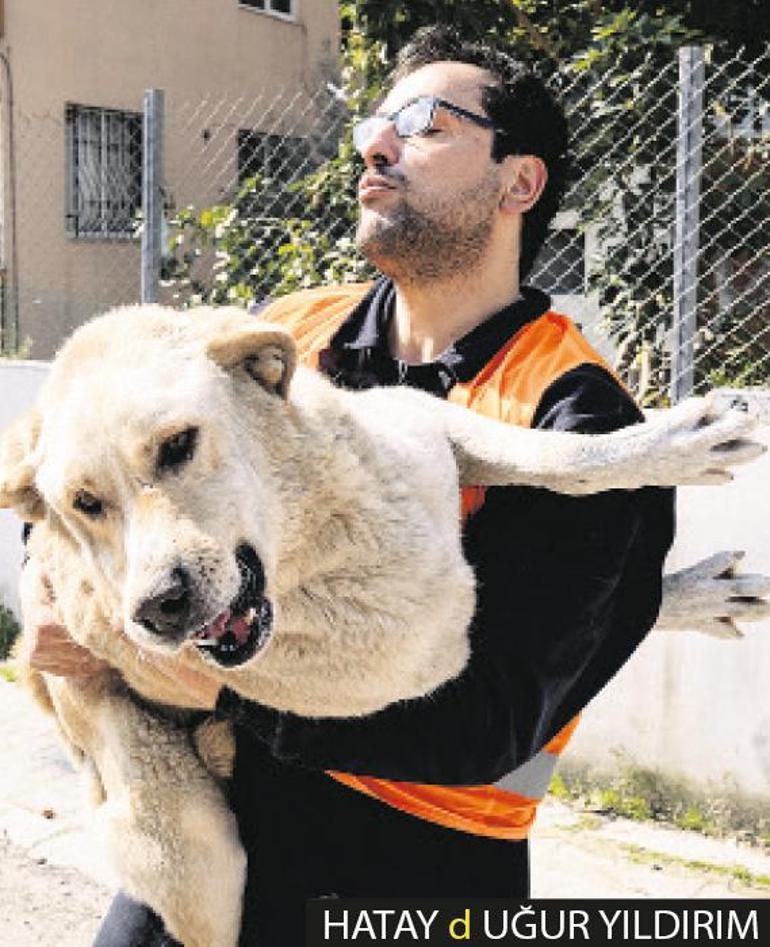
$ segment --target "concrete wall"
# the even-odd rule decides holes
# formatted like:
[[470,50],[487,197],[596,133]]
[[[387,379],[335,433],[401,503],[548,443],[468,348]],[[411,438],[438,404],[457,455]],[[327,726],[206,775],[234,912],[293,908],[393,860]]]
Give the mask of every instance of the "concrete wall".
[[[0,431],[4,430],[13,419],[32,403],[48,369],[48,363],[29,361],[16,362],[1,360],[0,365]],[[0,510],[0,600],[18,614],[18,602],[17,589],[19,570],[23,552],[21,537],[21,523],[10,511]]]
[[[692,782],[695,787],[718,793],[732,789],[770,801],[770,621],[747,626],[743,640],[723,641],[692,633],[652,633],[620,673],[589,706],[565,756],[565,761],[612,770],[617,769],[619,751],[624,759]],[[669,570],[681,568],[720,549],[741,549],[747,552],[741,571],[770,574],[770,545],[765,531],[770,514],[770,453],[737,474],[734,483],[720,488],[683,488],[679,490],[677,540],[667,563]],[[770,445],[768,432],[761,432],[760,438]]]
[[236,0],[78,0],[56,3],[45,0],[5,0],[5,37],[12,59],[15,98],[31,113],[41,113],[63,101],[128,109],[136,106],[136,91],[152,86],[168,89],[168,96],[189,100],[268,88],[297,87],[312,80],[321,62],[337,57],[338,17],[336,0],[299,0],[297,21],[289,21],[239,6]]
[[[65,168],[64,109],[66,103],[141,112],[143,91],[152,87],[166,90],[166,173],[168,188],[180,206],[192,198],[200,208],[224,195],[210,184],[224,175],[233,181],[238,126],[261,128],[258,114],[240,122],[238,112],[261,98],[266,104],[282,90],[295,100],[294,111],[301,112],[337,58],[339,39],[337,0],[297,0],[297,20],[282,19],[241,6],[234,0],[74,0],[5,0],[2,45],[10,63],[13,97],[14,168],[5,167],[4,259],[10,268],[18,258],[18,278],[21,339],[30,339],[32,356],[48,359],[65,336],[88,316],[118,303],[139,300],[139,247],[136,239],[72,239],[65,234]],[[181,131],[173,119],[188,102],[201,106]],[[16,176],[16,229],[12,228],[9,189],[11,169]],[[3,81],[0,92],[7,110],[11,87]],[[3,139],[8,142],[8,111],[3,116]],[[191,160],[197,148],[201,160]]]
[[[770,621],[749,628],[744,640],[721,641],[689,633],[653,633],[583,715],[583,721],[564,756],[566,761],[608,770],[617,768],[617,750],[624,758],[674,777],[685,777],[700,789],[733,787],[750,796],[770,797],[770,628]],[[677,542],[669,558],[669,569],[678,569],[721,549],[746,549],[744,571],[770,573],[770,547],[765,538],[765,520],[770,514],[767,486],[770,481],[770,453],[736,475],[735,483],[719,488],[686,488],[679,490]],[[33,362],[0,362],[0,430],[32,400],[48,366]],[[16,607],[16,585],[21,554],[20,523],[7,511],[0,511],[0,594],[6,603]],[[770,445],[770,433],[761,435]]]

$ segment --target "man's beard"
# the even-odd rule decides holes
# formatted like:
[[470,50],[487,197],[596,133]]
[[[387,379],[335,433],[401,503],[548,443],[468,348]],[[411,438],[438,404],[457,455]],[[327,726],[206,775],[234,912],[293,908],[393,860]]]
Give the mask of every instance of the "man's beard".
[[409,203],[407,187],[400,203],[388,216],[371,214],[360,219],[356,235],[356,244],[361,253],[383,273],[401,282],[436,282],[472,270],[482,257],[490,241],[499,197],[498,176],[491,172],[482,182],[460,194],[454,194],[445,202],[438,201],[427,210],[418,210]]

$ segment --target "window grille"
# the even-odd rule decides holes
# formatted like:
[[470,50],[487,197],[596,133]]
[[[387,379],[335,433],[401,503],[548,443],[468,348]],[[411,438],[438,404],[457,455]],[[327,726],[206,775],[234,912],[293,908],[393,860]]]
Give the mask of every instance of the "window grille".
[[124,238],[134,236],[142,191],[142,115],[138,113],[69,104],[65,111],[67,203],[65,219],[66,232],[76,238]]
[[294,17],[296,4],[295,0],[238,0],[239,5],[247,7],[265,12],[287,17]]

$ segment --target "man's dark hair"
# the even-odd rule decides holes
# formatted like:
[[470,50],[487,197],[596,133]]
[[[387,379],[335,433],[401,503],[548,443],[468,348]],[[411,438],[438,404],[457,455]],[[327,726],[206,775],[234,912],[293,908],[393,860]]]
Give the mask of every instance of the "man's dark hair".
[[547,183],[537,203],[524,215],[521,245],[520,271],[522,278],[529,273],[547,234],[548,227],[558,209],[564,193],[570,166],[567,124],[563,109],[541,80],[523,63],[499,48],[485,42],[465,40],[451,27],[435,26],[420,29],[400,51],[390,79],[394,83],[425,65],[443,61],[472,64],[489,72],[496,81],[482,88],[482,106],[499,130],[494,134],[491,157],[498,162],[510,154],[534,155],[542,159],[548,171]]

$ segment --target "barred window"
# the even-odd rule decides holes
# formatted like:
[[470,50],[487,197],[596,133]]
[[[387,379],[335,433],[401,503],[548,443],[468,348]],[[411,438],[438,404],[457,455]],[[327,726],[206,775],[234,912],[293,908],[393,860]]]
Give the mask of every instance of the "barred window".
[[67,185],[65,227],[67,233],[74,237],[103,238],[121,238],[134,236],[137,214],[141,206],[142,178],[142,113],[68,104],[65,111],[66,147],[66,181]]
[[278,15],[289,17],[294,17],[295,14],[296,0],[238,0],[239,5]]

